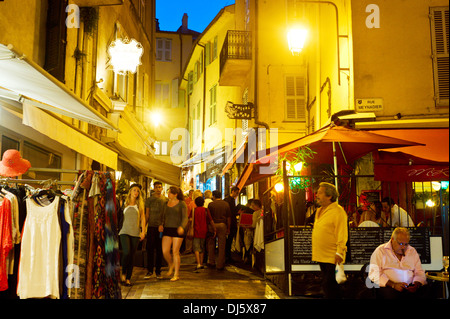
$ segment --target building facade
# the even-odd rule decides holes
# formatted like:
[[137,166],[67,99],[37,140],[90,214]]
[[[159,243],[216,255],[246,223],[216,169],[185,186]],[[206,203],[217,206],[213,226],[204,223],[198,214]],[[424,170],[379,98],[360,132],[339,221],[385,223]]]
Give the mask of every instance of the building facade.
[[[122,178],[145,183],[145,177],[155,178],[146,165],[154,160],[154,135],[147,129],[149,125],[148,114],[154,100],[155,54],[155,0],[113,0],[95,1],[85,0],[49,1],[3,1],[0,5],[0,42],[3,52],[7,57],[1,67],[2,81],[0,85],[1,107],[0,127],[2,138],[2,151],[11,148],[18,148],[24,157],[31,161],[30,177],[45,178],[46,174],[32,171],[36,168],[53,168],[61,170],[52,175],[55,179],[72,180],[74,175],[71,171],[88,169],[111,170],[123,172]],[[143,51],[136,72],[115,72],[110,48],[115,39],[128,43],[135,39]],[[24,61],[22,78],[12,76],[11,67],[18,61]],[[166,167],[176,175],[178,168]],[[175,179],[167,181],[179,185]],[[29,145],[34,151],[27,152]],[[39,88],[32,88],[36,84],[40,84]]]

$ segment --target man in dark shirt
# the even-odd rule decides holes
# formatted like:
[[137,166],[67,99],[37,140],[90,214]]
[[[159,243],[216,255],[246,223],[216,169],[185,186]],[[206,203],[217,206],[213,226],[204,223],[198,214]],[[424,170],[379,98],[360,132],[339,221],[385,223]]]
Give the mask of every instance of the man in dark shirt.
[[[154,191],[151,197],[147,198],[145,204],[147,227],[147,241],[146,245],[147,255],[147,265],[148,271],[144,278],[148,279],[152,276],[154,266],[157,279],[161,279],[162,249],[161,237],[158,228],[162,217],[162,213],[167,200],[162,193],[163,188],[161,182],[157,181],[154,184]],[[154,257],[156,251],[156,261]]]
[[[230,232],[231,216],[231,212],[230,207],[227,202],[221,199],[222,195],[220,191],[216,190],[212,192],[213,197],[213,201],[207,206],[210,212],[216,227],[216,237],[210,237],[207,242],[208,250],[208,265],[213,267],[214,265],[219,270],[223,270],[225,265],[225,253],[226,237]],[[216,238],[217,236],[218,240],[218,253],[217,266],[215,260],[215,244]]]
[[236,235],[237,231],[237,217],[239,214],[238,208],[236,205],[236,199],[238,196],[240,192],[239,188],[236,186],[232,186],[230,194],[223,200],[228,203],[230,207],[231,215],[230,232],[227,238],[226,243],[226,262],[228,263],[232,262],[231,252],[231,248],[233,240]]

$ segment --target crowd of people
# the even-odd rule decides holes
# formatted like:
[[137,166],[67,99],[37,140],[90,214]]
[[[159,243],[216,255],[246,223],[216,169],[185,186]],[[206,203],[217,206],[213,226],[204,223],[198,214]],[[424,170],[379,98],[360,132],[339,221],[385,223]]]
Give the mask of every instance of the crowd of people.
[[[190,190],[188,196],[184,195],[179,187],[170,186],[165,197],[162,182],[155,181],[151,192],[151,196],[144,200],[141,185],[135,184],[131,185],[125,200],[118,213],[119,225],[119,234],[122,251],[121,260],[122,271],[121,276],[122,285],[129,286],[134,264],[135,255],[140,241],[146,240],[145,247],[147,254],[147,273],[144,278],[148,279],[154,275],[159,279],[163,278],[161,272],[163,257],[169,267],[165,277],[171,277],[170,281],[176,281],[180,279],[181,249],[185,253],[194,253],[197,264],[195,270],[203,269],[205,262],[207,267],[223,270],[226,264],[233,262],[232,255],[232,245],[238,232],[238,217],[245,210],[236,204],[236,199],[240,192],[239,188],[233,187],[229,195],[222,199],[222,193],[217,190],[213,191],[207,190],[203,193],[199,190]],[[253,230],[261,212],[261,203],[258,199],[249,207],[245,207],[246,212],[256,211],[253,224],[249,228]]]
[[[171,277],[170,281],[180,280],[180,249],[184,246],[184,252],[195,254],[196,264],[195,270],[203,269],[206,262],[207,267],[223,270],[226,264],[232,261],[232,245],[239,242],[238,217],[244,212],[252,214],[252,224],[249,228],[253,230],[262,214],[261,200],[254,199],[248,207],[236,206],[236,199],[240,191],[237,187],[233,187],[230,193],[224,200],[220,191],[190,191],[188,196],[184,196],[180,188],[173,186],[169,187],[166,198],[161,182],[155,182],[151,196],[144,201],[141,184],[132,184],[119,213],[119,233],[122,250],[122,283],[129,286],[133,268],[134,256],[139,243],[146,238],[147,262],[147,273],[145,279],[151,278],[154,270],[157,279],[161,279],[162,257],[167,262],[168,270],[165,276]],[[409,298],[423,295],[426,279],[417,251],[409,245],[410,235],[406,227],[414,225],[408,214],[389,198],[385,198],[380,202],[375,202],[362,214],[359,227],[382,227],[389,225],[395,228],[390,241],[381,245],[373,252],[370,262],[369,279],[379,287],[378,295],[383,298]],[[316,208],[307,221],[314,225],[312,235],[312,260],[319,264],[322,275],[322,287],[325,298],[342,298],[339,285],[336,280],[336,265],[344,264],[348,242],[348,215],[337,201],[339,195],[335,186],[328,183],[320,183],[316,196]]]

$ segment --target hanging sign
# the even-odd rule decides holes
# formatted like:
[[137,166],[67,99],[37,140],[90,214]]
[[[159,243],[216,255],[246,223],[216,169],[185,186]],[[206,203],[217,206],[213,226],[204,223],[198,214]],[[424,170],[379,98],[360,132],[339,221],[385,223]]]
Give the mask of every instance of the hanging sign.
[[142,45],[134,39],[131,40],[125,39],[126,40],[118,39],[111,43],[108,49],[108,52],[111,58],[110,62],[112,65],[115,73],[121,74],[125,74],[128,72],[132,73],[136,73],[138,65],[141,65],[141,57],[144,51]]

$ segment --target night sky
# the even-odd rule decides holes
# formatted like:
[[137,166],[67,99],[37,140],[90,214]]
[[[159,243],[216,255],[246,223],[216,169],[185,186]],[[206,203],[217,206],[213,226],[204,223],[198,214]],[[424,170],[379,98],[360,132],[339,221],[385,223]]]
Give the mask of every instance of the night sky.
[[184,12],[188,14],[188,28],[198,32],[202,32],[214,18],[222,8],[235,3],[235,0],[156,0],[156,18],[159,19],[160,30],[165,31],[176,31],[181,25]]

